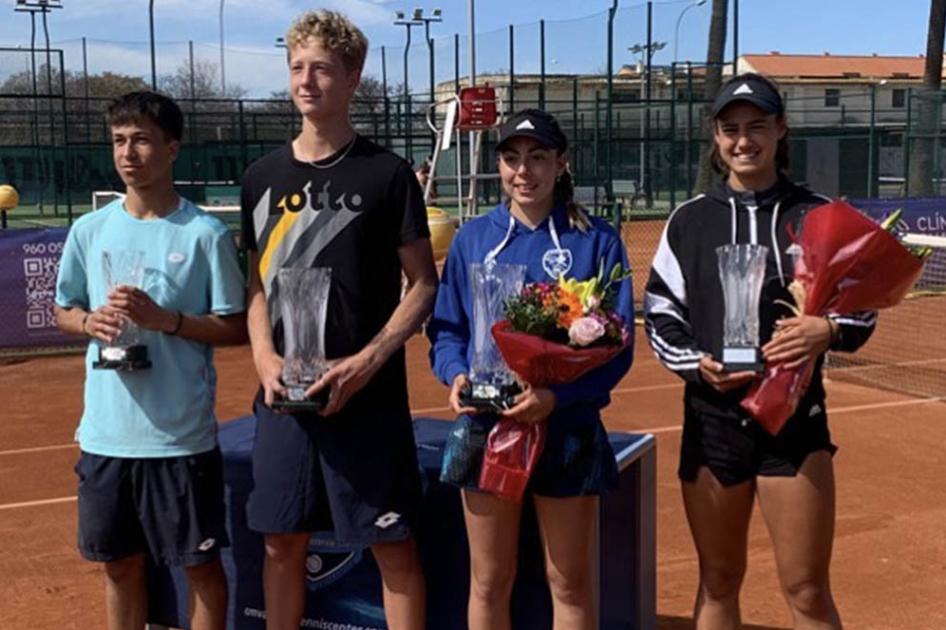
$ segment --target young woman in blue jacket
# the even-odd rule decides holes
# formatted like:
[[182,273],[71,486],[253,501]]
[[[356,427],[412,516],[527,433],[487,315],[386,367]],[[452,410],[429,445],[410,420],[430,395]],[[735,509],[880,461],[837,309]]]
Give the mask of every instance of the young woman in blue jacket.
[[[583,280],[596,276],[602,259],[608,271],[617,263],[628,266],[624,248],[617,232],[603,220],[591,217],[573,202],[573,184],[568,170],[567,139],[553,116],[541,110],[524,110],[510,117],[502,127],[497,148],[499,170],[506,201],[463,227],[454,239],[445,264],[435,309],[428,331],[432,344],[431,357],[434,374],[451,388],[449,404],[459,418],[447,446],[448,452],[464,452],[474,462],[463,479],[451,478],[462,490],[472,569],[468,616],[470,630],[502,630],[510,628],[510,598],[515,576],[522,505],[476,489],[486,436],[502,415],[523,422],[546,422],[547,441],[525,492],[534,500],[552,598],[555,629],[579,630],[597,628],[592,545],[598,497],[617,485],[617,467],[599,412],[609,401],[609,393],[630,368],[633,347],[569,384],[542,388],[526,385],[509,410],[501,413],[479,413],[462,405],[460,395],[467,385],[472,356],[473,306],[469,273],[470,264],[495,262],[527,265],[526,283],[556,281],[561,276]],[[629,278],[618,285],[616,310],[633,327],[632,285]]]

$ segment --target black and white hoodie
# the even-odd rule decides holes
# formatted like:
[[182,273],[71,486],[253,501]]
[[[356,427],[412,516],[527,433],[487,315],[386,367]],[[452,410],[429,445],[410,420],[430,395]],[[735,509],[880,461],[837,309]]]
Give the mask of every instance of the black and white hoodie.
[[[646,332],[659,361],[686,381],[685,401],[689,411],[736,419],[746,418],[746,413],[739,406],[748,386],[724,394],[703,383],[697,365],[702,354],[708,354],[717,360],[721,357],[723,336],[724,303],[719,276],[716,247],[730,243],[756,243],[770,247],[760,306],[760,341],[763,346],[771,337],[776,321],[791,314],[786,307],[776,304],[775,300],[793,301],[786,288],[793,278],[793,260],[788,251],[806,213],[830,200],[781,178],[771,189],[761,193],[733,191],[725,183],[680,205],[668,219],[654,261],[644,297]],[[841,327],[841,337],[832,349],[852,352],[865,343],[873,331],[876,321],[876,312],[862,312],[843,316],[830,315]],[[817,362],[810,387],[800,403],[796,415],[813,415],[823,410],[824,392],[821,375],[822,357]]]

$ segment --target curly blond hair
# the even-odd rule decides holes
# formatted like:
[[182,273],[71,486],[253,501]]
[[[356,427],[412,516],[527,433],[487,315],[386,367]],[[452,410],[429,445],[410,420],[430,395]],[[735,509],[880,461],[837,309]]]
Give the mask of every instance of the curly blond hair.
[[285,40],[289,49],[302,45],[310,38],[318,40],[323,47],[339,54],[342,58],[348,72],[359,71],[363,69],[368,47],[368,41],[363,32],[341,13],[328,10],[306,11],[292,23],[287,32]]

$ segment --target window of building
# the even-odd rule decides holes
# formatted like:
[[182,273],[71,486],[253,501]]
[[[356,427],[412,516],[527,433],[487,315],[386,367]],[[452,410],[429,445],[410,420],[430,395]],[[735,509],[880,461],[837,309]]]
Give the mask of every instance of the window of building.
[[636,102],[641,100],[639,92],[635,91],[615,91],[612,95],[612,101],[617,102]]
[[881,133],[879,137],[881,147],[888,147],[895,148],[903,146],[903,133]]
[[892,108],[904,108],[906,104],[906,89],[892,89]]
[[840,89],[826,89],[825,94],[824,107],[838,107],[840,104]]

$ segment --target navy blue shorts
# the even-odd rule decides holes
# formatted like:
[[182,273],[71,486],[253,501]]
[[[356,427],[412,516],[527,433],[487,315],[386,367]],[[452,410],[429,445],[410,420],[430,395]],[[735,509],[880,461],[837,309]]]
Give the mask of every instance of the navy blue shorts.
[[91,561],[111,562],[142,553],[149,553],[158,564],[193,566],[217,559],[220,548],[230,545],[225,526],[224,490],[221,453],[217,448],[197,455],[162,458],[120,458],[103,456],[82,452],[74,470],[79,477],[78,494],[78,547],[83,557]]
[[277,414],[264,404],[259,394],[253,404],[257,422],[253,459],[254,487],[250,494],[247,509],[248,526],[253,530],[265,534],[332,531],[338,541],[364,544],[407,540],[415,524],[421,500],[421,481],[410,413],[407,408],[382,410],[345,409],[329,418],[313,414]]
[[[559,430],[549,426],[544,447],[525,492],[550,497],[567,497],[603,494],[618,487],[618,473],[615,456],[602,423],[598,421],[592,424]],[[476,491],[484,455],[488,433],[500,419],[495,414],[479,414],[474,416],[464,415],[459,417],[449,435],[445,449],[441,482]]]
[[838,448],[832,443],[826,413],[817,410],[812,416],[797,415],[791,418],[776,436],[772,436],[755,421],[748,418],[742,421],[716,417],[690,409],[685,414],[678,476],[682,481],[695,482],[700,466],[706,466],[723,486],[731,486],[751,480],[758,476],[796,476],[808,455],[817,451],[826,451],[833,455]]

